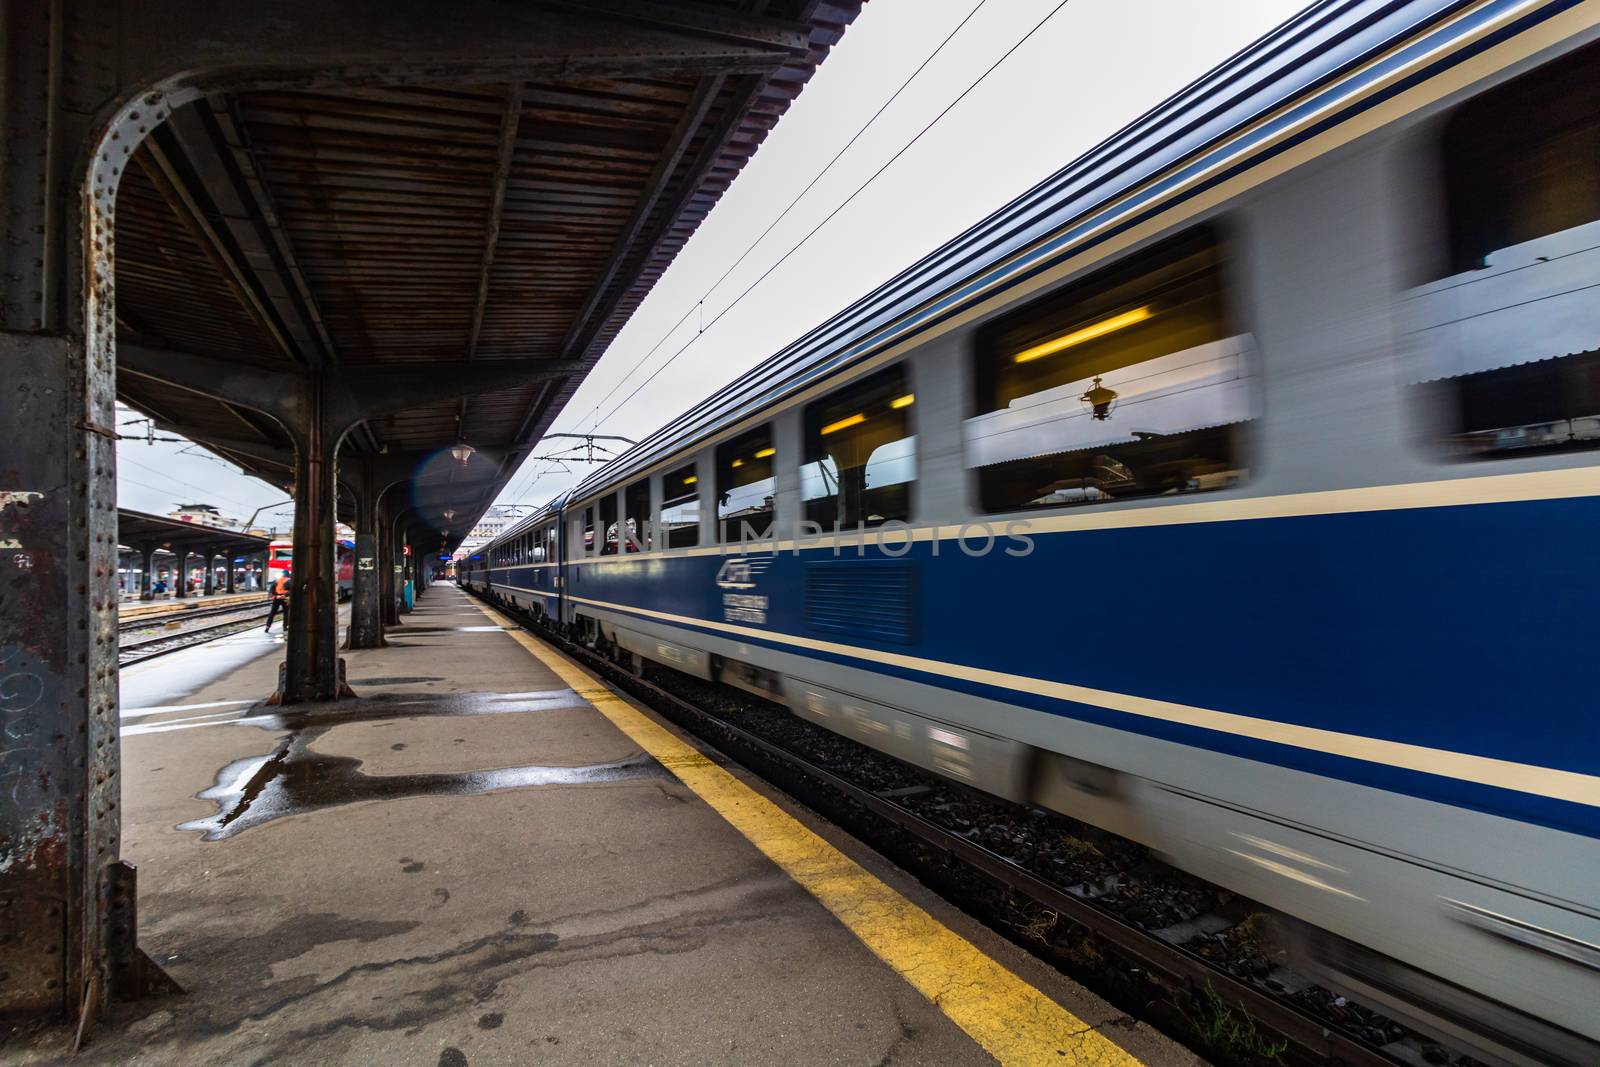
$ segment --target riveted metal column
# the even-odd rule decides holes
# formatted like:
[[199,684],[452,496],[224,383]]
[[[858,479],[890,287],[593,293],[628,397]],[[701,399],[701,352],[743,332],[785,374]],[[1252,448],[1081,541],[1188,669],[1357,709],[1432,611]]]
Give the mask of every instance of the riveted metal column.
[[370,462],[367,462],[357,490],[356,531],[351,613],[347,647],[353,649],[377,648],[384,645],[381,615],[379,582],[379,495]]
[[391,605],[394,613],[393,624],[398,626],[403,620],[399,617],[407,611],[404,602],[404,589],[408,574],[408,562],[405,552],[407,532],[403,525],[405,514],[403,506],[398,504],[394,506],[398,512],[389,525],[392,536],[391,552],[390,556],[393,585]]
[[397,551],[394,533],[394,522],[390,514],[392,506],[388,501],[389,494],[386,494],[386,500],[380,512],[379,539],[379,561],[381,626],[386,627],[400,625],[397,601],[396,562]]
[[140,600],[152,600],[152,585],[156,547],[154,543],[146,541],[140,545],[141,574],[140,579]]
[[[401,583],[401,595],[399,609],[402,614],[410,613],[413,609],[416,591],[415,578],[415,548],[412,543],[412,529],[408,526],[404,530],[399,540],[401,570],[399,575]],[[411,590],[411,604],[408,604],[404,593],[407,584]]]
[[280,699],[282,703],[337,699],[341,689],[338,675],[335,550],[336,479],[335,442],[328,432],[321,375],[308,373],[303,382],[305,420],[296,429],[296,469],[291,598],[286,661]]
[[106,868],[119,856],[116,635],[118,565],[113,352],[110,343],[110,246],[107,230],[108,195],[90,196],[95,183],[73,166],[89,137],[90,98],[102,92],[98,63],[113,72],[116,58],[87,44],[73,51],[75,4],[37,2],[0,4],[0,355],[0,642],[0,1014],[42,1014],[71,1017],[92,1012],[107,996]]

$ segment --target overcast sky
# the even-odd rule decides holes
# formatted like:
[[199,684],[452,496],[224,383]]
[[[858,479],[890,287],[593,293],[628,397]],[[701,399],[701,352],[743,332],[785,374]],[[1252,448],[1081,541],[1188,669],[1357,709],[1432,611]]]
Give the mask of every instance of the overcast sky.
[[[710,287],[955,26],[978,5],[978,0],[872,0],[555,422],[552,430],[644,436],[1059,168],[1305,6],[1304,0],[1072,0],[840,213],[625,404],[619,402],[694,336],[702,319],[708,323],[1050,11],[1059,0],[986,0],[963,29],[789,215],[719,287]],[[123,441],[119,446],[119,503],[160,514],[178,503],[208,502],[238,519],[284,495],[197,448]],[[500,502],[543,503],[591,469],[581,464],[557,465],[532,459],[511,480]],[[289,509],[263,512],[259,522],[287,528]],[[534,455],[556,452],[566,445],[553,441]]]

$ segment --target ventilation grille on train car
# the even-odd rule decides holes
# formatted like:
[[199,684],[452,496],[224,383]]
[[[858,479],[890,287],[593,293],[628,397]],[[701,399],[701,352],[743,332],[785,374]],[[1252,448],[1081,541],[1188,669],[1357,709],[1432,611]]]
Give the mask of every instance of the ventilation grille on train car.
[[909,644],[914,640],[914,617],[915,571],[910,561],[828,561],[808,564],[806,572],[806,619],[813,629],[876,641]]

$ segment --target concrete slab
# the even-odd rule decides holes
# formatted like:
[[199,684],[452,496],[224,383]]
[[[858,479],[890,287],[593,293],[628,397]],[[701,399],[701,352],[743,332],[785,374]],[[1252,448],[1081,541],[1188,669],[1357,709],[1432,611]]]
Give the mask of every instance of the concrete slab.
[[[441,1065],[516,1063],[726,1063],[957,1064],[994,1062],[974,1040],[683,783],[447,584],[431,587],[384,649],[344,653],[359,700],[272,710],[247,702],[272,690],[281,653],[277,639],[231,638],[132,669],[124,676],[123,853],[140,867],[141,943],[190,993],[119,1009],[78,1059],[95,1064],[330,1062]],[[884,882],[1146,1063],[1198,1063],[947,906],[869,850],[754,782],[749,782]],[[54,1031],[6,1052],[30,1063],[61,1057],[67,1035]]]

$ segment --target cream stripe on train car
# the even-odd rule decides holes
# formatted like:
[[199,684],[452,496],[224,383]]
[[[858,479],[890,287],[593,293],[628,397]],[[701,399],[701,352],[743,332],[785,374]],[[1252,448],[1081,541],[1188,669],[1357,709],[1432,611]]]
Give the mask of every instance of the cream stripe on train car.
[[1562,770],[1298,725],[1104,690],[808,638],[777,632],[570,596],[568,600],[600,608],[833,654],[975,683],[1099,707],[1123,713],[1253,739],[1600,808],[1600,777]]

